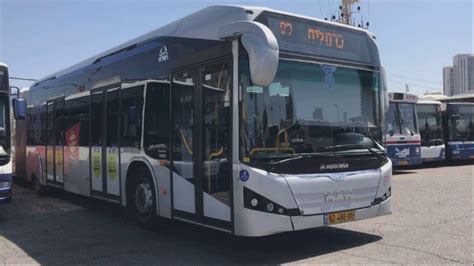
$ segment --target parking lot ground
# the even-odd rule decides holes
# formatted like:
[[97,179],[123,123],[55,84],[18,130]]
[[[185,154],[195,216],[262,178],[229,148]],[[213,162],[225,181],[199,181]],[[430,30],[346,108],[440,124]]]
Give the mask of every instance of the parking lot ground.
[[177,263],[181,264],[198,263],[268,263],[272,264],[291,263],[335,263],[339,264],[358,263],[370,264],[387,263],[471,264],[473,256],[473,186],[474,168],[471,164],[458,166],[428,167],[398,171],[393,178],[393,215],[331,227],[327,227],[260,238],[249,238],[233,237],[224,233],[178,222],[158,224],[155,231],[146,231],[124,218],[123,210],[118,206],[61,192],[54,192],[47,196],[40,197],[27,188],[15,184],[13,204],[0,206],[0,264],[100,264],[104,263],[123,264]]

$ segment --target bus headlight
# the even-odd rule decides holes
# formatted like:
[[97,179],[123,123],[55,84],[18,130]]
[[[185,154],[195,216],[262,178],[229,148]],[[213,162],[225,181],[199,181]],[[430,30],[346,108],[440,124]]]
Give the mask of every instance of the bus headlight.
[[11,181],[0,181],[0,189],[6,189],[11,187]]
[[391,186],[382,197],[376,198],[374,200],[372,204],[373,205],[377,205],[381,203],[391,197]]
[[294,216],[301,215],[300,209],[287,209],[249,189],[244,186],[244,208],[250,209],[252,210],[270,213],[283,215]]

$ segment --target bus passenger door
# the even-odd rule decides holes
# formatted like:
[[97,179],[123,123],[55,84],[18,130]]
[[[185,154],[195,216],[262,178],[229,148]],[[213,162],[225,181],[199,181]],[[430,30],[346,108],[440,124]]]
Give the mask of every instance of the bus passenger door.
[[55,108],[54,123],[54,163],[55,181],[59,183],[64,183],[64,163],[63,159],[64,159],[63,153],[64,147],[64,131],[63,127],[64,117],[64,98],[55,100],[54,104]]
[[91,190],[91,195],[99,197],[112,199],[120,201],[120,185],[118,132],[119,128],[119,91],[118,86],[107,89],[102,89],[91,91],[91,102],[90,125],[91,130],[90,143],[90,148]]
[[46,151],[46,163],[47,183],[62,186],[63,184],[63,146],[64,136],[62,126],[64,107],[64,98],[53,100],[47,103],[47,123],[46,128],[47,132]]
[[54,172],[54,116],[54,102],[48,102],[46,105],[46,161],[46,175],[48,184],[55,181]]
[[230,61],[219,62],[184,71],[176,72],[173,76],[171,95],[172,101],[172,160],[173,216],[212,226],[231,230],[231,187],[230,133],[230,99],[231,77]]
[[231,152],[231,122],[231,88],[232,84],[231,73],[231,61],[222,61],[224,62],[209,64],[204,66],[199,69],[199,81],[202,112],[201,124],[202,134],[200,138],[202,143],[201,150],[200,171],[202,178],[202,186],[203,216],[205,222],[213,225],[230,229],[231,217],[231,197],[232,193],[231,164],[230,156]]

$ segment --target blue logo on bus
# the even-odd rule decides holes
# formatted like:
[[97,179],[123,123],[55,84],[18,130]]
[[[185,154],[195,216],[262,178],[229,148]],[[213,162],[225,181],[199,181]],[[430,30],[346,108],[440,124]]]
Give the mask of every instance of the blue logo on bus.
[[241,170],[240,173],[240,179],[244,182],[246,182],[249,178],[249,172],[246,170]]

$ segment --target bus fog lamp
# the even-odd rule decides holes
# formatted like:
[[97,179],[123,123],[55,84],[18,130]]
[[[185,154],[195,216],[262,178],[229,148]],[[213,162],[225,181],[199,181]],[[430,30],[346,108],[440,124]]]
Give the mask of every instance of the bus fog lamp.
[[268,203],[266,207],[266,208],[268,212],[272,212],[274,210],[274,206],[273,203]]
[[279,215],[280,214],[283,214],[284,213],[284,209],[280,207],[278,210]]
[[256,207],[258,204],[258,200],[255,198],[250,201],[252,202],[250,202],[252,207]]

